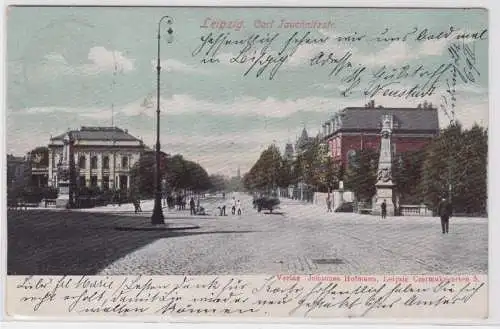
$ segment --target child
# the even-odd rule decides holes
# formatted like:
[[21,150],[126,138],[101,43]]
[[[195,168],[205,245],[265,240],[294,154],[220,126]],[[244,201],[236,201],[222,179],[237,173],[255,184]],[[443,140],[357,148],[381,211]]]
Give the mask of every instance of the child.
[[235,215],[236,211],[236,202],[235,197],[233,197],[232,202],[232,206],[231,211],[232,215]]
[[240,199],[239,201],[238,199],[236,207],[237,209],[237,214],[240,215],[242,214],[241,205]]

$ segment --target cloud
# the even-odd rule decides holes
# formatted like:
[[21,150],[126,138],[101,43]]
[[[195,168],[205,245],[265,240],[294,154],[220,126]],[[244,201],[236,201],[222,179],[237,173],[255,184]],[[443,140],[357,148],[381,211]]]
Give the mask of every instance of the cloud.
[[488,92],[488,89],[480,86],[481,85],[475,84],[470,83],[468,84],[461,84],[457,85],[455,89],[457,93],[469,93],[474,94],[487,96]]
[[115,71],[122,72],[129,72],[134,70],[134,60],[126,57],[121,52],[113,50],[108,50],[104,47],[98,46],[90,49],[88,55],[88,59],[93,63],[82,66],[82,70],[90,74],[94,74],[102,71],[111,72]]
[[[326,97],[310,97],[300,98],[293,100],[282,100],[272,97],[268,97],[263,99],[247,96],[239,97],[231,101],[225,102],[214,102],[210,100],[197,99],[190,95],[186,94],[176,94],[169,98],[161,98],[160,101],[161,108],[166,110],[168,114],[203,113],[227,115],[253,115],[277,118],[283,118],[300,111],[304,112],[311,111],[328,113],[337,102],[334,99]],[[153,94],[149,94],[138,100],[117,108],[118,113],[128,116],[134,116],[143,115],[152,117],[156,114],[151,109],[156,109],[156,99]]]
[[111,51],[99,46],[90,48],[87,58],[90,63],[74,65],[70,64],[67,59],[63,54],[54,52],[49,53],[43,56],[40,65],[35,68],[35,72],[30,72],[30,78],[47,78],[56,75],[72,75],[81,76],[96,75],[105,72],[127,73],[135,69],[134,64],[135,60],[127,58],[120,51]]
[[401,41],[393,42],[386,47],[377,52],[359,56],[356,56],[356,61],[368,66],[379,66],[389,64],[395,64],[407,61],[411,59],[418,58],[421,56],[419,54],[414,52],[406,42]]

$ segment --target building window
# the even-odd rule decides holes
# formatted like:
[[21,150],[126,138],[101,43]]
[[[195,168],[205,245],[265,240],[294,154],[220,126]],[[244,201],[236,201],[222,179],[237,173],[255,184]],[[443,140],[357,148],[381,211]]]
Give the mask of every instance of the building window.
[[127,169],[129,164],[128,158],[127,156],[123,156],[122,159],[122,165],[121,163],[122,168]]
[[109,176],[103,176],[102,179],[102,183],[103,189],[107,189],[105,190],[109,189]]
[[103,169],[109,169],[109,158],[108,156],[104,156],[103,159]]
[[90,182],[90,186],[93,187],[97,187],[97,176],[91,176]]
[[97,156],[92,156],[91,159],[91,169],[97,169],[98,165],[98,161]]
[[86,168],[86,157],[84,156],[80,156],[78,162],[78,164],[79,168],[84,169]]
[[120,175],[119,178],[119,185],[121,190],[126,190],[127,188],[127,183],[128,177],[125,175]]
[[83,187],[84,186],[86,186],[86,180],[84,175],[80,176],[79,177],[79,185]]

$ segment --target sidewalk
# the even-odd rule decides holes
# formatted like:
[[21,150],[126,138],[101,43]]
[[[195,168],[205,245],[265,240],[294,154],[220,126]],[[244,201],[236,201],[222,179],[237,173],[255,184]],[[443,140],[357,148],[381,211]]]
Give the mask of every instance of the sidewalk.
[[[382,220],[380,216],[365,214],[338,212],[327,212],[327,207],[313,204],[308,202],[284,198],[280,198],[280,211],[284,212],[286,216],[292,218],[296,217],[319,220],[333,220],[337,221],[341,220],[352,221],[354,220],[371,222],[374,221],[386,223],[392,221],[409,221],[417,223],[420,222],[434,222],[439,221],[439,217],[413,216],[388,216],[387,219]],[[467,222],[471,220],[482,222],[487,222],[489,218],[475,217],[452,217],[451,220],[456,223]]]
[[[133,204],[129,203],[123,204],[119,206],[117,205],[110,205],[98,207],[82,209],[74,209],[75,212],[100,213],[118,214],[142,216],[148,216],[152,213],[154,206],[154,202],[153,198],[148,200],[141,200],[141,206],[142,212],[136,214]],[[184,210],[178,210],[175,208],[170,209],[162,203],[163,213],[165,217],[187,217],[191,218],[198,217],[202,218],[218,216],[219,212],[217,208],[223,201],[222,199],[212,198],[200,199],[200,206],[204,208],[206,215],[200,215],[196,216],[190,215],[189,205],[188,204]]]

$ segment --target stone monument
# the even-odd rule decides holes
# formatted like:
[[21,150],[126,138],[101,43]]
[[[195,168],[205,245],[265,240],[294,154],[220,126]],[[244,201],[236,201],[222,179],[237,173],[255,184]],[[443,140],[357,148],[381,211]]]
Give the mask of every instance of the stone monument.
[[71,176],[71,162],[70,160],[72,156],[71,147],[71,139],[68,133],[63,140],[63,153],[57,165],[58,167],[58,196],[56,200],[56,208],[68,208],[70,204],[70,198]]
[[392,115],[384,115],[382,124],[381,135],[381,141],[380,154],[377,174],[376,193],[373,204],[372,210],[372,214],[381,214],[381,206],[384,201],[386,202],[387,216],[394,216],[395,212],[393,197],[393,190],[395,186],[392,180],[392,147],[391,143],[392,125]]

